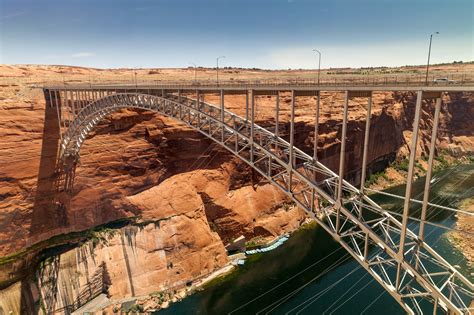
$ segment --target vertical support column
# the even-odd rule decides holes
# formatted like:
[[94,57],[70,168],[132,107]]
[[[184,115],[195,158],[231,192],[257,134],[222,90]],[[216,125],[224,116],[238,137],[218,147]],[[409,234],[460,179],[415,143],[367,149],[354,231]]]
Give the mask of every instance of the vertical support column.
[[280,102],[280,91],[277,91],[276,100],[276,106],[275,123],[275,136],[278,137],[279,135],[279,120]]
[[366,122],[364,139],[363,150],[363,154],[361,170],[360,188],[360,192],[363,193],[364,191],[365,186],[364,185],[366,177],[367,158],[368,152],[368,144],[370,136],[371,116],[372,98],[372,94],[371,94],[368,99],[368,104],[366,118]]
[[295,102],[295,92],[293,89],[291,92],[291,108],[290,125],[290,129],[289,150],[289,159],[288,164],[289,182],[289,186],[288,188],[291,193],[292,191],[292,179],[294,164],[294,124]]
[[197,122],[198,128],[199,130],[201,126],[200,117],[201,117],[200,113],[201,109],[200,94],[198,89],[196,89],[196,100],[197,118]]
[[52,90],[48,90],[49,97],[49,101],[50,107],[56,107],[56,109],[58,124],[59,136],[61,143],[62,141],[62,133],[61,116],[60,109],[58,105],[56,92],[54,92],[54,103],[51,91]]
[[[181,91],[182,90],[178,89],[178,103],[181,104]],[[179,105],[178,109],[179,113],[179,117],[181,120],[182,114],[182,106]],[[173,115],[175,114],[173,113],[172,113]]]
[[79,96],[79,105],[82,110],[85,106],[84,98],[84,94],[82,90],[80,90],[79,92],[78,90]]
[[[254,158],[254,148],[253,144],[254,140],[254,123],[255,113],[254,91],[252,90],[250,90],[251,96],[251,114],[250,137],[250,160],[253,164]],[[250,91],[247,91],[247,95],[249,92]]]
[[[370,134],[371,118],[372,96],[372,91],[370,95],[368,98],[368,104],[366,118],[366,122],[364,139],[363,150],[363,154],[361,170],[360,187],[360,194],[364,194],[366,175],[367,161],[368,150],[368,146]],[[362,218],[362,214],[363,208],[361,204],[359,211],[359,218]]]
[[418,90],[417,95],[415,114],[413,125],[413,131],[411,140],[410,151],[409,165],[407,178],[405,195],[404,202],[402,222],[402,226],[400,238],[400,245],[398,255],[402,259],[404,255],[404,248],[408,222],[410,202],[411,195],[415,161],[416,153],[416,148],[418,140],[419,122],[420,115],[421,111],[422,98],[423,92]]
[[224,91],[222,88],[220,91],[220,119],[222,124],[221,127],[221,141],[223,144],[224,140],[225,124],[225,114],[224,95]]
[[437,314],[438,304],[438,298],[435,298],[434,304],[433,307],[433,315],[436,315]]
[[336,233],[339,233],[340,225],[340,210],[343,204],[342,199],[344,171],[345,157],[345,151],[346,139],[347,127],[348,111],[349,93],[347,90],[345,93],[345,99],[343,113],[343,117],[341,139],[341,146],[339,166],[339,178],[337,190],[336,203]]
[[420,221],[419,236],[422,241],[424,238],[424,232],[426,217],[427,207],[429,199],[430,185],[431,178],[432,174],[432,169],[436,143],[438,128],[440,112],[442,101],[440,96],[436,100],[435,110],[432,131],[431,137],[429,157],[428,162],[428,169],[426,174],[423,199]]
[[314,139],[314,145],[313,160],[316,161],[317,161],[317,150],[319,131],[319,126],[320,106],[320,91],[318,91],[317,94],[316,113],[315,120]]
[[82,100],[82,92],[79,90],[77,90],[77,98],[78,108],[78,112],[80,112],[81,111],[83,107]]
[[249,108],[249,100],[248,89],[246,92],[246,103],[245,118],[246,123],[248,122]]
[[75,118],[77,113],[76,110],[75,102],[74,91],[71,90],[70,92],[71,104],[72,111],[73,115],[73,118]]
[[87,105],[90,103],[90,99],[89,92],[88,90],[85,90],[84,93]]
[[[65,127],[70,126],[69,125],[70,117],[70,113],[69,109],[67,105],[66,92],[65,90],[60,90],[58,92],[60,96],[61,107],[64,113],[65,122],[64,120]],[[67,122],[67,126],[66,126],[66,122]]]
[[368,259],[369,249],[369,234],[367,233],[365,234],[364,245],[364,252],[363,254],[364,260],[366,263]]

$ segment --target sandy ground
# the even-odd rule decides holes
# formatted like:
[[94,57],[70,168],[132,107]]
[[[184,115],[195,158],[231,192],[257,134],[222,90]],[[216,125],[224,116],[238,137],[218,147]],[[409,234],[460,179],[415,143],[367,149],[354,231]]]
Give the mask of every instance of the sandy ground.
[[[199,81],[216,81],[216,68],[168,68],[132,69],[128,68],[114,69],[102,69],[55,65],[0,65],[0,84],[6,84],[12,81],[40,85],[50,83],[65,84],[71,84],[83,82],[92,84],[112,82],[133,83],[173,81],[191,81],[195,79]],[[351,80],[361,83],[376,81],[381,82],[385,80],[391,81],[404,82],[405,80],[423,82],[425,77],[425,66],[408,66],[410,67],[391,68],[333,69],[322,69],[320,76],[321,83],[336,83],[346,80]],[[271,80],[275,81],[282,80],[317,80],[318,74],[317,70],[271,70],[228,68],[220,68],[219,73],[219,79],[223,81],[244,81]],[[474,63],[466,63],[462,64],[431,65],[429,79],[431,82],[435,78],[445,77],[458,81],[474,81]]]

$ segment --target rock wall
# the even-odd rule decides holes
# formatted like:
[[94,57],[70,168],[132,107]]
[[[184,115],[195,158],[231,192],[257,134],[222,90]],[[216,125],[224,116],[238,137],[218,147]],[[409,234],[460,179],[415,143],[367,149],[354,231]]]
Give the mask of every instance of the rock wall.
[[107,292],[110,299],[121,299],[129,297],[146,295],[151,292],[184,286],[191,279],[208,274],[227,263],[227,254],[217,234],[211,231],[204,217],[203,211],[195,210],[192,219],[185,216],[176,216],[154,223],[150,223],[139,227],[133,226],[103,234],[103,239],[95,245],[92,240],[77,248],[50,259],[37,271],[38,285],[47,312],[54,313],[69,312],[78,308],[100,293]]

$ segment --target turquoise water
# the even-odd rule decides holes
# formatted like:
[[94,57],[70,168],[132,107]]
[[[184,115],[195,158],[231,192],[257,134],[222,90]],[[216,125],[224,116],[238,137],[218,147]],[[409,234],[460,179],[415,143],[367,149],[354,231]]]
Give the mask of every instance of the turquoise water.
[[[290,237],[288,241],[274,251],[263,254],[253,255],[245,265],[228,277],[216,284],[187,298],[165,310],[159,311],[160,315],[173,314],[320,314],[404,314],[398,303],[355,261],[322,229],[318,227],[299,231]],[[436,203],[454,207],[459,200],[474,196],[474,164],[454,167],[435,174],[435,180],[432,185],[430,200]],[[472,271],[459,251],[452,246],[446,237],[444,229],[427,225],[426,232],[429,243],[451,263],[459,265],[465,275],[469,275]],[[453,226],[455,219],[451,212],[432,210],[428,217],[433,221],[446,226]],[[372,198],[390,207],[395,211],[401,211],[401,203],[394,198],[378,195]],[[419,199],[424,183],[424,177],[415,182],[413,196]],[[399,194],[404,191],[404,187],[395,187],[386,191]],[[326,269],[335,265],[333,269]]]

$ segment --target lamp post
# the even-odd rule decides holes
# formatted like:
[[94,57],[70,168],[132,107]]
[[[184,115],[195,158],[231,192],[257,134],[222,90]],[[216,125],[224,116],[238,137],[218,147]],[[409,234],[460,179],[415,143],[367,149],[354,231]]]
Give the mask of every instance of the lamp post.
[[197,67],[195,63],[190,62],[190,64],[194,66],[194,82],[196,82],[196,69]]
[[429,72],[430,56],[431,52],[432,40],[434,34],[439,34],[439,32],[436,32],[430,35],[429,51],[428,52],[428,58],[426,71],[425,84],[428,85],[428,76]]
[[317,53],[318,53],[319,57],[318,60],[319,58],[318,65],[318,87],[320,84],[320,73],[321,57],[321,52],[319,50],[315,49],[312,50]]
[[217,85],[219,85],[219,59],[224,58],[226,57],[224,56],[220,56],[216,58],[216,65],[217,63],[216,70],[216,77]]

